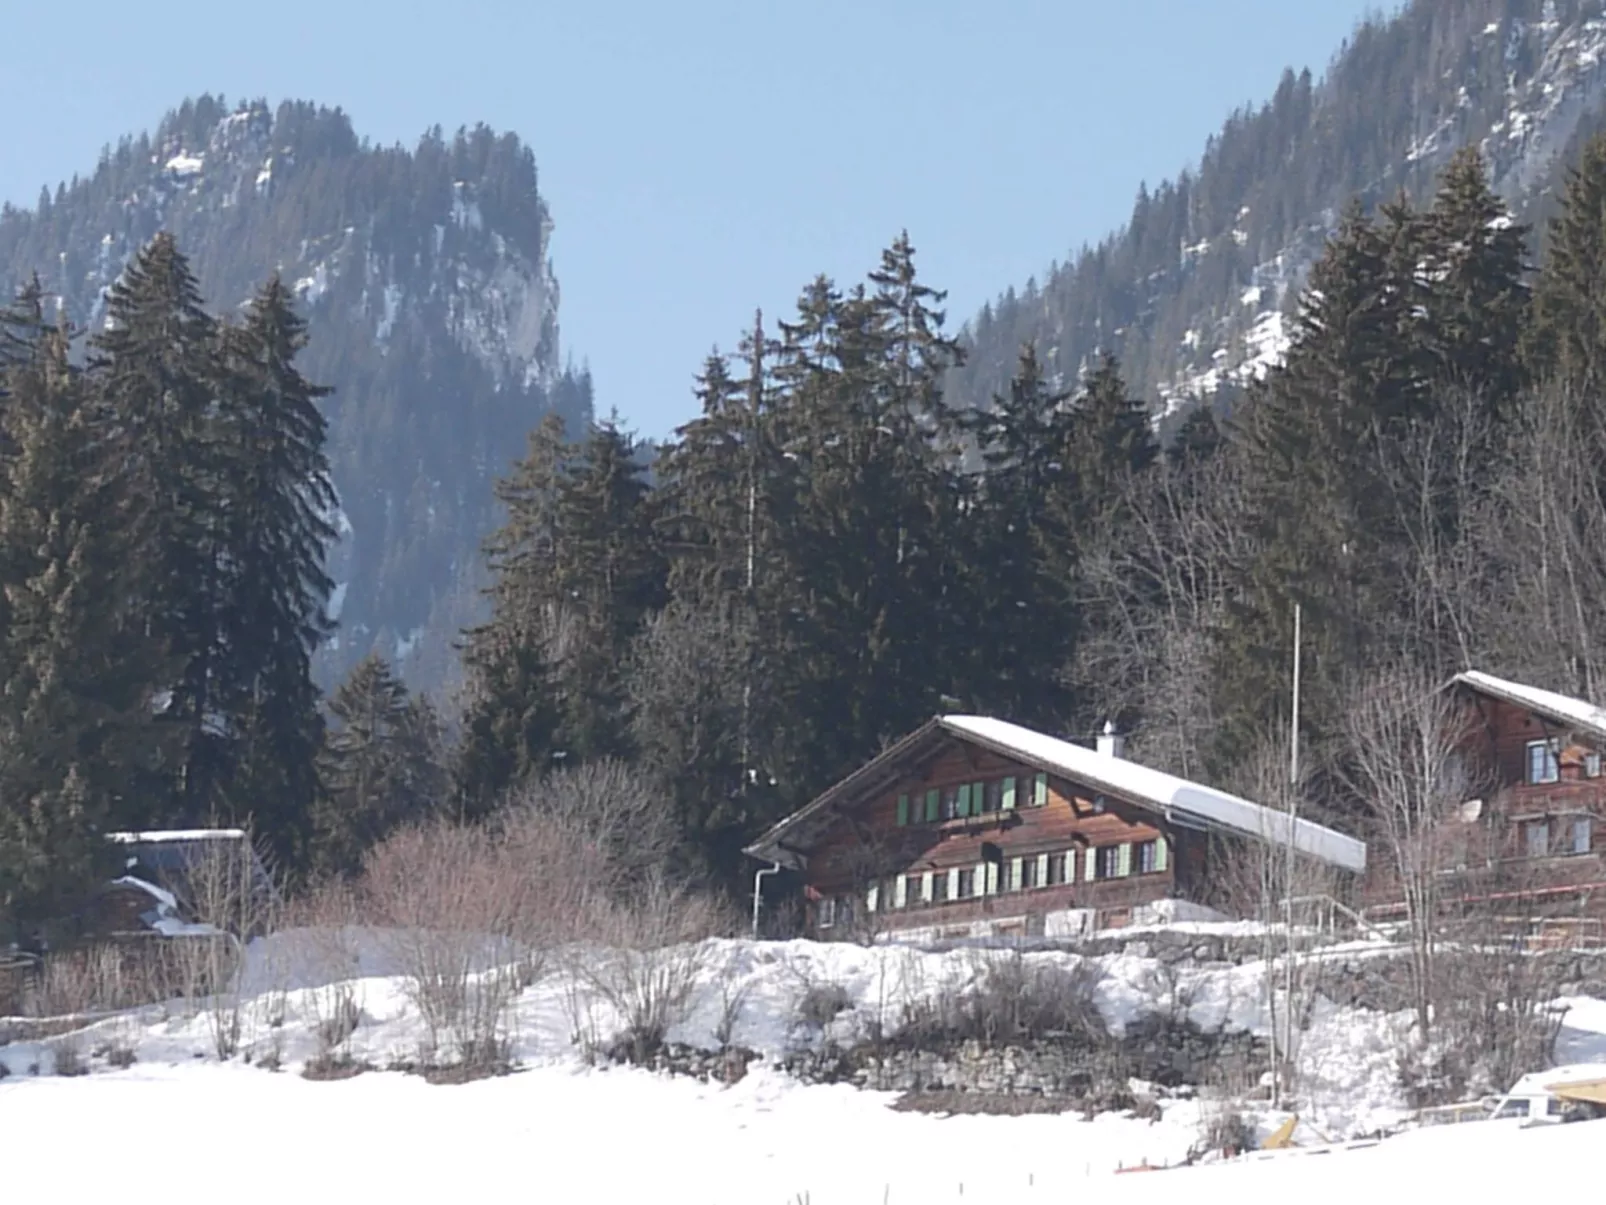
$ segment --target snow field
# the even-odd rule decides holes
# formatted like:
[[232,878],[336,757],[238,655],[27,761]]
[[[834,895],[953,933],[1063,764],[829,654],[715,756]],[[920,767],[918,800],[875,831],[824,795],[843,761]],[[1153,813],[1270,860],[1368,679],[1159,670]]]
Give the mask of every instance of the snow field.
[[[99,1021],[69,1039],[83,1053],[120,1045],[138,1058],[122,1071],[93,1058],[89,1076],[52,1077],[56,1039],[0,1045],[0,1184],[23,1200],[39,1189],[60,1200],[121,1196],[166,1168],[193,1183],[225,1185],[233,1200],[469,1200],[476,1191],[544,1201],[854,1205],[859,1202],[1058,1202],[1116,1189],[1125,1201],[1161,1200],[1328,1199],[1397,1199],[1402,1185],[1426,1178],[1465,1201],[1498,1200],[1539,1174],[1557,1187],[1574,1184],[1606,1137],[1606,1123],[1537,1131],[1488,1122],[1404,1135],[1365,1149],[1110,1177],[1119,1166],[1176,1164],[1197,1141],[1209,1101],[1164,1098],[1156,1122],[1123,1115],[940,1116],[892,1110],[893,1094],[802,1084],[761,1061],[733,1086],[583,1064],[571,1042],[578,1024],[606,1037],[620,1022],[581,982],[555,970],[521,993],[507,1020],[519,1071],[504,1077],[445,1087],[383,1069],[338,1082],[312,1082],[295,1073],[318,1049],[317,1028],[344,989],[361,1010],[351,1053],[379,1066],[416,1054],[425,1032],[381,933],[354,929],[340,934],[282,933],[250,946],[241,1024],[243,1058],[217,1062],[207,1012],[177,1002]],[[968,990],[993,952],[896,949],[837,944],[710,941],[685,952],[698,958],[698,987],[669,1040],[709,1048],[735,1007],[732,1042],[771,1057],[827,1038],[849,1043],[878,1024],[894,1030],[905,1002]],[[1410,1018],[1318,1004],[1300,1050],[1305,1119],[1334,1140],[1394,1124],[1405,1116],[1394,1067]],[[1130,952],[1100,957],[1096,1005],[1114,1031],[1153,1010],[1183,1009],[1200,1025],[1266,1030],[1263,965],[1209,966],[1169,973],[1136,942]],[[1572,1060],[1606,1056],[1606,1001],[1572,999],[1559,1054]],[[796,1024],[799,996],[821,985],[841,986],[850,1005],[821,1032]],[[1046,950],[1024,958],[1071,966],[1079,956]],[[272,1073],[257,1064],[276,1053],[285,1070]],[[1259,1116],[1266,1129],[1283,1115]]]

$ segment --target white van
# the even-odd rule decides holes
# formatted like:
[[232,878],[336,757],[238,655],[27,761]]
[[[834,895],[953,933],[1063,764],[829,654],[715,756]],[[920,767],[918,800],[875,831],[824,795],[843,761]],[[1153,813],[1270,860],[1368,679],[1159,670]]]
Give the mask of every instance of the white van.
[[1494,1106],[1490,1114],[1491,1119],[1523,1119],[1525,1125],[1553,1124],[1572,1121],[1606,1118],[1606,1062],[1566,1065],[1522,1076]]

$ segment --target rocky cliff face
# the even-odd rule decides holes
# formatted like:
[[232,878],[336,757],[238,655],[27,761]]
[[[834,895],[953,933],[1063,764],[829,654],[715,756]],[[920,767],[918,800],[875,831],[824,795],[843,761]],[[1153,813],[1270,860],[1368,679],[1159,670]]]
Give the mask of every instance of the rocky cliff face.
[[590,417],[589,383],[559,368],[558,290],[547,254],[553,223],[538,190],[534,159],[515,137],[480,128],[448,138],[433,130],[412,149],[375,147],[359,140],[344,114],[304,103],[228,105],[205,96],[170,113],[154,135],[130,138],[104,153],[94,173],[43,195],[37,208],[0,214],[0,270],[13,283],[36,270],[73,322],[93,331],[103,320],[106,291],[135,249],[161,229],[171,230],[191,257],[211,309],[228,314],[272,271],[291,282],[309,321],[311,344],[302,362],[309,376],[337,389],[327,403],[341,540],[330,556],[340,630],[321,659],[320,674],[330,681],[371,648],[395,660],[416,684],[440,687],[452,680],[452,638],[478,615],[479,542],[497,521],[491,484],[522,451],[525,435],[550,408],[578,427]]

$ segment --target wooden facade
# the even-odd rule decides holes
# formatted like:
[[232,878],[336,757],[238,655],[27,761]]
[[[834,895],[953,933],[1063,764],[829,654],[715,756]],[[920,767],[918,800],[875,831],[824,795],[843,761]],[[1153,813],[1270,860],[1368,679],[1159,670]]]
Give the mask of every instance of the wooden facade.
[[1201,871],[1203,844],[1167,831],[1158,819],[1126,804],[1105,800],[1069,781],[949,737],[946,748],[925,769],[903,776],[870,798],[853,821],[832,827],[809,857],[809,885],[821,899],[810,902],[810,926],[814,931],[968,925],[973,922],[1017,920],[1019,933],[1042,932],[1045,914],[1080,909],[1112,912],[1174,896],[1191,871]]
[[[1210,897],[1210,857],[1218,835],[1210,826],[1172,814],[1169,796],[1146,798],[1133,784],[1159,779],[1172,796],[1229,798],[1123,761],[1117,740],[1107,737],[1098,753],[1079,747],[1067,758],[1068,744],[1006,725],[1025,753],[1018,756],[954,729],[963,716],[928,724],[783,823],[747,851],[756,858],[787,864],[801,875],[806,888],[808,932],[819,937],[865,938],[888,932],[921,931],[938,937],[995,935],[1066,936],[1128,924],[1141,907],[1169,899],[1201,903]],[[1035,741],[1051,740],[1060,757],[1031,757]],[[1231,804],[1260,812],[1254,804],[1231,798]]]
[[[1462,750],[1470,785],[1468,801],[1438,826],[1433,855],[1446,879],[1443,894],[1452,902],[1504,906],[1513,914],[1565,914],[1606,915],[1606,782],[1602,753],[1606,748],[1606,712],[1592,723],[1593,708],[1573,699],[1565,709],[1551,705],[1557,698],[1528,688],[1479,675],[1462,675],[1453,683],[1465,722]],[[1368,889],[1375,913],[1388,913],[1391,883],[1380,868]]]

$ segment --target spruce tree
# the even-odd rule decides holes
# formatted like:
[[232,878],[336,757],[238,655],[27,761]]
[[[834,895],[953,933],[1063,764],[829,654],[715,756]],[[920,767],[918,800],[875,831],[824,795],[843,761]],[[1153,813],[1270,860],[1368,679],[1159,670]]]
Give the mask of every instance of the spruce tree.
[[137,774],[161,750],[150,710],[150,683],[160,674],[159,649],[147,638],[140,616],[129,614],[129,560],[119,537],[122,498],[104,460],[100,433],[84,400],[84,382],[68,365],[66,332],[59,329],[43,334],[30,359],[8,370],[4,431],[14,450],[0,497],[0,577],[6,621],[0,644],[0,847],[0,924],[64,917],[81,905],[96,876],[110,867],[104,833],[110,826],[138,818],[142,810],[132,793]]
[[512,784],[550,769],[558,723],[554,662],[558,627],[557,563],[561,541],[558,510],[560,485],[571,453],[560,416],[549,414],[529,435],[527,453],[496,487],[497,498],[507,509],[507,520],[484,544],[492,581],[487,591],[493,609],[490,620],[466,633],[463,658],[468,681],[463,734],[455,763],[456,793],[464,813],[480,816],[493,808]]
[[1070,719],[1071,703],[1061,677],[1074,647],[1077,617],[1062,574],[1051,567],[1050,513],[1068,479],[1062,457],[1069,419],[1068,394],[1050,388],[1033,347],[1025,345],[1007,395],[995,398],[991,407],[972,416],[969,424],[982,450],[981,492],[967,524],[970,538],[964,542],[972,584],[966,592],[976,600],[974,635],[976,703],[981,711],[1057,731]]
[[154,788],[167,796],[151,819],[171,824],[203,824],[218,814],[220,789],[230,778],[235,749],[224,710],[231,687],[223,617],[232,601],[227,569],[230,554],[225,505],[227,469],[214,430],[214,403],[221,391],[216,324],[204,311],[190,266],[171,236],[163,233],[141,250],[109,292],[106,329],[93,339],[91,368],[109,442],[120,468],[120,487],[133,503],[127,527],[120,532],[123,554],[140,575],[135,595],[142,601],[144,626],[172,657],[176,668],[158,703],[161,723],[179,734],[178,751]]
[[630,746],[623,670],[631,645],[647,616],[663,604],[665,569],[654,533],[644,465],[638,460],[636,443],[610,420],[595,425],[558,485],[557,520],[561,540],[549,589],[560,609],[561,643],[557,659],[561,716],[558,741],[569,762],[627,755]]
[[1569,171],[1559,211],[1549,226],[1544,264],[1535,289],[1533,322],[1527,341],[1527,361],[1533,372],[1569,387],[1577,396],[1598,397],[1606,380],[1606,299],[1601,296],[1599,282],[1606,277],[1606,134],[1588,142],[1577,165]]
[[1485,163],[1475,148],[1458,151],[1442,175],[1432,206],[1423,216],[1423,268],[1428,279],[1427,300],[1420,321],[1435,380],[1476,394],[1492,428],[1509,417],[1511,403],[1525,379],[1518,348],[1527,318],[1530,297],[1523,280],[1528,227],[1514,222],[1505,203],[1489,187]]
[[365,853],[399,826],[436,814],[446,803],[446,778],[441,759],[439,723],[427,699],[412,697],[384,659],[371,654],[357,665],[329,702],[332,718],[319,763],[326,792],[318,803],[312,849],[314,866],[322,872],[349,875],[359,870]]
[[224,376],[216,436],[222,447],[229,568],[222,622],[229,659],[220,706],[236,736],[235,765],[219,796],[230,816],[254,816],[283,860],[293,857],[297,838],[304,835],[317,789],[315,760],[321,737],[319,693],[310,673],[313,654],[333,628],[326,613],[332,584],[324,568],[326,551],[335,534],[327,517],[336,503],[325,452],[326,422],[316,402],[331,391],[308,383],[294,363],[306,342],[305,324],[293,311],[290,296],[275,275],[251,301],[241,325],[222,332]]

